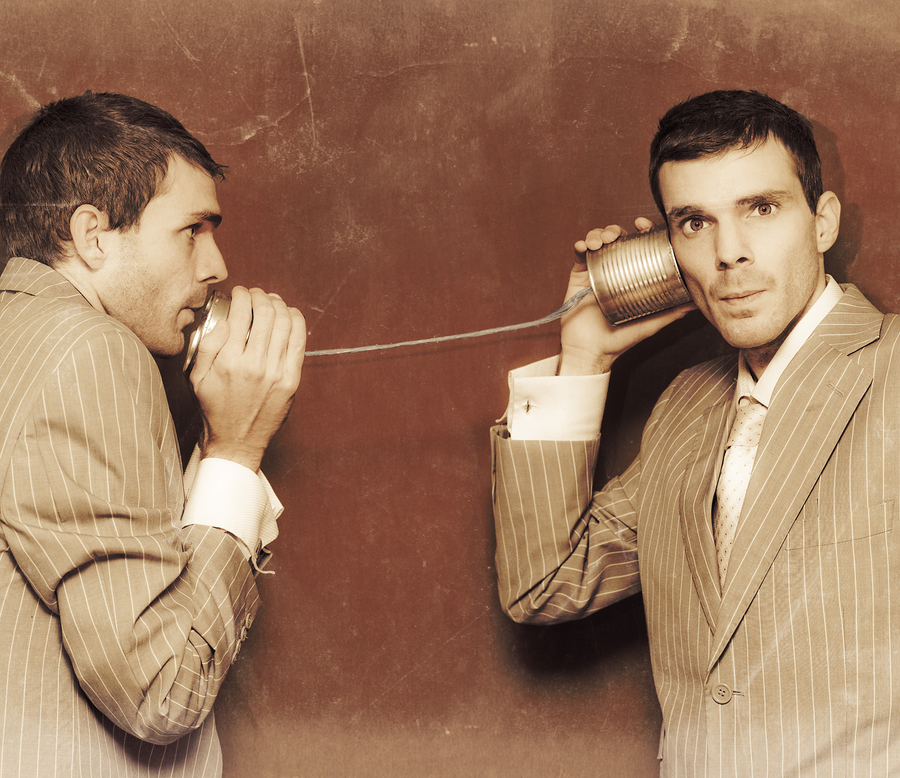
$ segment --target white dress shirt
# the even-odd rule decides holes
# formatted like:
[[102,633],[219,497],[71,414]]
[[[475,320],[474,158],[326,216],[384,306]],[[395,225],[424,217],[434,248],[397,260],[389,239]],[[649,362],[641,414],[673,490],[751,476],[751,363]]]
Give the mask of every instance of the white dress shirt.
[[284,509],[261,470],[255,473],[248,468],[233,461],[211,457],[202,459],[196,446],[184,474],[186,501],[182,519],[183,526],[194,524],[218,527],[234,535],[244,546],[246,555],[258,569],[259,556],[278,535],[277,520]]

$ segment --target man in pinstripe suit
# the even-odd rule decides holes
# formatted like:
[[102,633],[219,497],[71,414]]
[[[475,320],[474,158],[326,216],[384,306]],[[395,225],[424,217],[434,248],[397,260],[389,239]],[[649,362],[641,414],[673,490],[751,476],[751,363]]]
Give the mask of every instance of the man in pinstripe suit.
[[123,95],[86,93],[45,106],[16,138],[0,165],[0,229],[8,262],[0,279],[0,776],[219,776],[223,768],[211,707],[260,604],[253,578],[281,506],[258,470],[264,450],[289,411],[299,380],[305,345],[305,324],[299,312],[259,289],[235,288],[230,315],[202,343],[190,378],[204,418],[200,446],[184,474],[162,382],[152,355],[177,355],[185,345],[183,331],[203,304],[209,286],[228,274],[213,235],[221,219],[215,188],[223,170],[177,120],[154,106]]
[[[900,481],[900,322],[880,313],[852,286],[842,287],[824,273],[823,254],[836,239],[841,208],[834,193],[824,191],[810,123],[786,106],[757,92],[725,91],[701,95],[672,108],[662,119],[651,149],[651,186],[694,303],[735,349],[734,354],[683,371],[664,393],[644,429],[639,456],[625,472],[595,493],[592,482],[608,368],[623,351],[685,313],[687,307],[613,329],[593,302],[583,302],[563,321],[560,356],[513,372],[506,423],[492,430],[498,578],[503,607],[517,622],[546,623],[582,617],[639,590],[644,596],[654,678],[664,720],[659,755],[664,776],[890,776],[900,774],[900,718],[892,700],[900,689],[900,544],[893,541],[892,528]],[[719,481],[727,451],[740,447],[752,453],[732,538],[719,527],[732,493]],[[739,409],[757,412],[758,441],[743,443],[728,438]],[[576,244],[576,252],[616,238],[621,230],[612,227]],[[576,262],[568,294],[588,284],[584,264]]]

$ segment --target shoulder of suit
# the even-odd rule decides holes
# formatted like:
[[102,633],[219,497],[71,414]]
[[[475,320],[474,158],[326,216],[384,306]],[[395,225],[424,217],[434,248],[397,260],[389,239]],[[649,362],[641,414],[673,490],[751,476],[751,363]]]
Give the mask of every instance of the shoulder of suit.
[[738,358],[735,352],[706,361],[683,371],[674,379],[656,403],[648,428],[653,427],[654,422],[662,423],[665,418],[669,424],[679,424],[684,417],[697,415],[709,407],[721,401],[724,396],[730,396],[737,378]]
[[104,312],[96,310],[65,278],[51,268],[35,261],[21,258],[12,258],[0,278],[0,290],[13,293],[4,296],[0,305],[0,319],[3,333],[15,334],[5,342],[22,344],[25,336],[32,345],[47,339],[72,344],[83,338],[107,337],[114,332],[126,342],[141,343],[135,334],[124,325]]
[[898,318],[893,314],[883,314],[852,284],[842,285],[844,293],[834,308],[823,320],[816,329],[816,333],[832,347],[848,355],[868,347],[879,349],[897,340],[898,333]]
[[25,339],[36,348],[42,343],[58,348],[76,348],[82,343],[97,339],[117,339],[126,344],[138,345],[146,351],[140,340],[129,328],[109,315],[90,306],[74,302],[70,299],[34,297],[20,301],[19,305],[0,308],[0,320],[4,332]]
[[143,372],[142,365],[148,368],[153,359],[139,338],[127,327],[109,315],[90,306],[83,297],[23,292],[21,294],[3,295],[0,307],[0,383],[23,379],[29,384],[56,371],[64,361],[73,359],[80,362],[90,360],[93,354],[104,353],[104,360],[118,362],[126,373]]
[[881,333],[883,338],[889,338],[893,340],[900,338],[900,315],[893,313],[889,313],[884,315]]
[[683,391],[688,387],[716,385],[724,384],[729,386],[736,380],[738,364],[738,354],[736,350],[730,353],[709,360],[683,370],[672,383],[672,388]]
[[148,350],[129,329],[111,317],[93,308],[80,296],[35,293],[6,287],[12,294],[0,293],[0,396],[10,401],[0,404],[0,427],[5,431],[0,440],[0,472],[4,466],[25,420],[47,387],[60,387],[64,401],[78,402],[79,391],[64,391],[95,382],[113,381],[129,393],[135,403],[163,403],[165,395],[158,369]]

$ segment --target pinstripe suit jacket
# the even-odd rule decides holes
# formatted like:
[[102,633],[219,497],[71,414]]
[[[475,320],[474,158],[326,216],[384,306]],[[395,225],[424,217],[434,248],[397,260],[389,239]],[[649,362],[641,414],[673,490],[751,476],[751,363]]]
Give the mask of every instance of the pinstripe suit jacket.
[[184,500],[180,458],[161,378],[149,352],[127,328],[93,308],[61,275],[31,260],[12,259],[0,279],[0,776],[55,776],[220,776],[221,755],[210,708],[259,603],[251,569],[234,539],[219,529],[197,526],[180,528]]
[[711,522],[714,492],[733,409],[736,357],[726,357],[684,371],[663,394],[646,425],[638,458],[625,473],[594,494],[592,479],[597,443],[512,441],[502,427],[494,428],[494,498],[499,586],[503,607],[516,621],[542,623],[578,618],[640,590],[645,603],[654,678],[664,722],[660,754],[663,776],[897,776],[900,770],[900,541],[891,531],[900,492],[900,318],[879,314],[854,287],[850,287],[783,373],[769,407],[724,587],[718,582]]

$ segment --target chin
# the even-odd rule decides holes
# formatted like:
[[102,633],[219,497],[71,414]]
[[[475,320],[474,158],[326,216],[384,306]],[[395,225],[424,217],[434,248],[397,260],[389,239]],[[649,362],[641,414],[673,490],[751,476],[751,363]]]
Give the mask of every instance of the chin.
[[764,313],[748,313],[744,315],[727,315],[716,311],[707,318],[729,344],[737,348],[754,348],[771,340],[771,333],[778,328],[772,325],[771,318]]
[[780,333],[774,333],[767,332],[763,334],[759,333],[727,333],[722,332],[723,336],[728,344],[735,348],[742,349],[759,349],[770,345],[778,340]]
[[740,349],[748,349],[757,348],[766,344],[771,341],[768,332],[762,333],[757,330],[750,328],[728,327],[717,327],[724,340],[732,347]]
[[185,339],[183,333],[179,333],[177,338],[169,339],[165,341],[146,342],[144,343],[148,350],[156,357],[168,358],[177,356],[184,351]]

